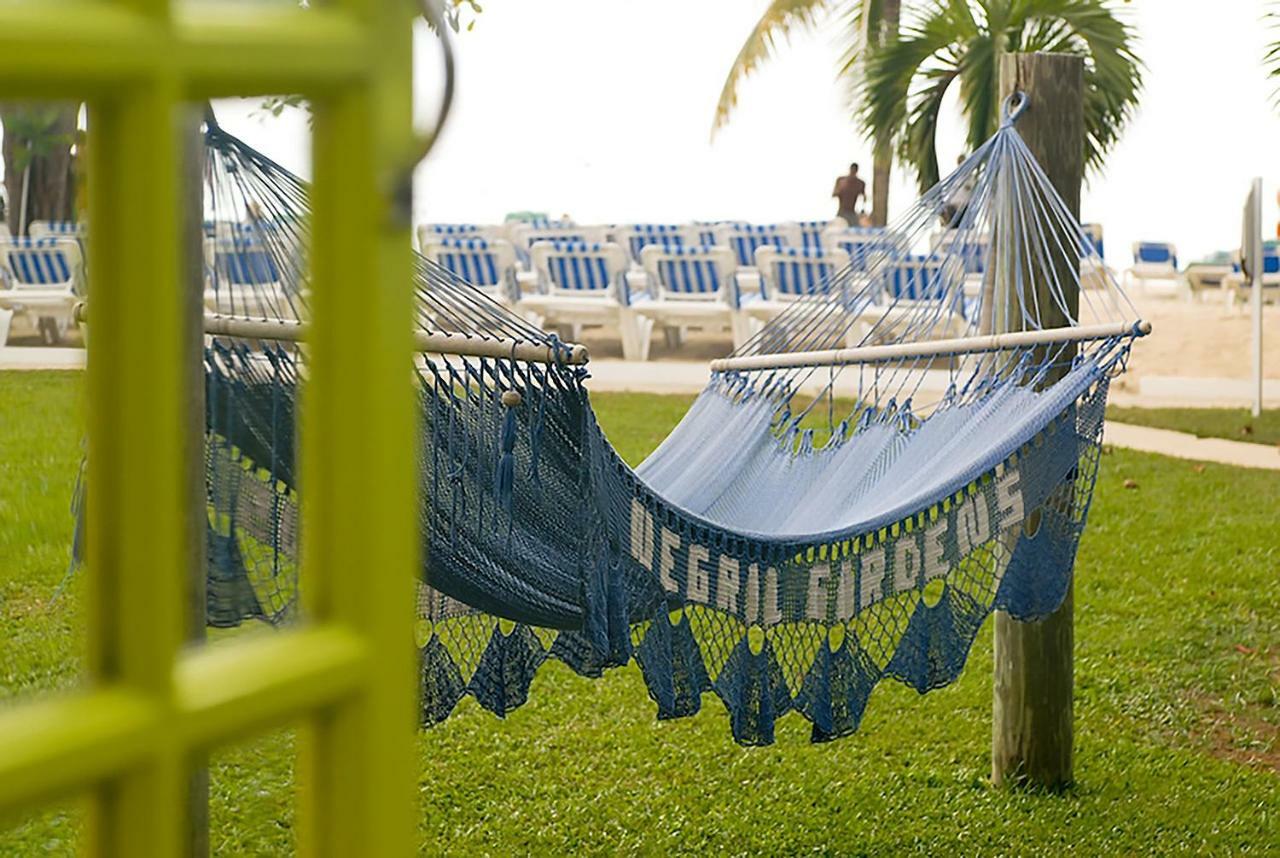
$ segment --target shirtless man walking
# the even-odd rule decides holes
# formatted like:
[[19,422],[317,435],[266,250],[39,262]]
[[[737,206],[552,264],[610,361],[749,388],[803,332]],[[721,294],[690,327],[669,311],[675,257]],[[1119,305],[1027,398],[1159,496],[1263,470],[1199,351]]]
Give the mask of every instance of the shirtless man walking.
[[838,201],[838,211],[837,216],[845,221],[849,226],[858,226],[858,220],[857,207],[860,200],[866,200],[866,183],[858,177],[859,164],[852,163],[848,174],[837,179],[832,194]]

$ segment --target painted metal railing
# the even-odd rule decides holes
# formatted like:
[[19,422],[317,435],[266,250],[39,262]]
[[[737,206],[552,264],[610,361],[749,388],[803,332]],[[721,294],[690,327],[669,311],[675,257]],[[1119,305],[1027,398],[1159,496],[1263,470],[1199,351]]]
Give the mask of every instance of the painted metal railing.
[[[409,853],[412,836],[413,641],[410,592],[418,568],[414,468],[404,466],[416,444],[411,375],[411,277],[402,175],[417,149],[411,130],[411,14],[408,0],[336,0],[310,8],[189,0],[12,0],[0,4],[0,98],[84,100],[88,105],[93,328],[88,366],[88,678],[80,691],[0,711],[0,814],[7,815],[67,796],[90,795],[89,852],[113,855],[173,855],[182,852],[188,771],[207,749],[283,723],[304,724],[299,845],[309,854],[384,855]],[[308,624],[299,629],[209,649],[183,651],[184,565],[192,517],[184,513],[183,367],[180,115],[194,100],[283,92],[303,93],[314,109],[314,208],[309,383],[303,418],[302,479]]]

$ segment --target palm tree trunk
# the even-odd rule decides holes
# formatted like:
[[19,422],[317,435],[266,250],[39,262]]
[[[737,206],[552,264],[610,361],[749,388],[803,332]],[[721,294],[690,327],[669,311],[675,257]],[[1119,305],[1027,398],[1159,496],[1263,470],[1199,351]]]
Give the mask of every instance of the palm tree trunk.
[[872,184],[872,206],[871,219],[874,226],[882,227],[887,224],[888,206],[888,188],[892,166],[892,150],[886,145],[877,145],[874,153]]
[[[872,210],[871,217],[873,225],[882,227],[887,224],[888,212],[889,186],[893,160],[891,143],[887,139],[876,141],[874,154],[872,184]],[[882,0],[881,13],[882,17],[880,29],[876,41],[878,47],[897,38],[900,20],[900,0]]]

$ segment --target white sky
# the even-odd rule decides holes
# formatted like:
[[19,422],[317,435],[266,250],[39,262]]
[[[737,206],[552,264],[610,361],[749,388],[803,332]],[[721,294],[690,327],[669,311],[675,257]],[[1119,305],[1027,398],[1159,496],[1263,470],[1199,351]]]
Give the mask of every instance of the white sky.
[[[459,34],[457,106],[437,150],[417,176],[417,220],[492,222],[519,208],[569,214],[582,223],[737,218],[763,222],[831,216],[830,185],[853,159],[870,172],[870,147],[856,132],[835,76],[839,53],[834,22],[817,35],[800,35],[746,82],[733,121],[712,142],[708,131],[724,74],[768,0],[492,0],[469,33]],[[1121,8],[1136,26],[1146,82],[1140,112],[1084,194],[1082,219],[1103,223],[1110,263],[1127,264],[1129,243],[1139,239],[1173,240],[1184,262],[1239,244],[1241,206],[1253,175],[1268,179],[1266,222],[1279,218],[1273,194],[1280,171],[1280,109],[1270,103],[1271,84],[1263,78],[1264,0],[1135,0]],[[306,121],[300,115],[280,120],[249,118],[247,106],[227,105],[218,108],[225,127],[305,174]],[[420,40],[418,79],[424,103],[439,85],[438,53],[425,37]],[[939,140],[942,164],[952,164],[964,141],[954,120]],[[893,212],[910,205],[915,186],[899,173],[890,192]]]

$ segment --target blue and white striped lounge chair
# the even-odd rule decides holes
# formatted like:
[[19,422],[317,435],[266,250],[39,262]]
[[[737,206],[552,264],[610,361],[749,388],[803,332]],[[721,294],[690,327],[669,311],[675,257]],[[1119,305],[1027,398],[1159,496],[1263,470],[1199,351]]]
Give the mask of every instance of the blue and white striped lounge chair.
[[293,309],[287,299],[279,265],[265,246],[248,231],[242,231],[240,238],[216,238],[212,243],[212,264],[205,290],[205,306],[215,312],[230,315],[256,317],[287,318]]
[[[1280,245],[1274,242],[1269,242],[1263,247],[1262,294],[1264,303],[1280,301]],[[1227,293],[1228,306],[1233,309],[1248,306],[1251,300],[1252,287],[1250,281],[1246,279],[1238,259],[1232,263],[1232,271],[1223,278],[1222,287]]]
[[652,244],[664,247],[682,247],[700,244],[697,228],[685,225],[650,223],[638,223],[636,224],[621,224],[614,227],[612,231],[614,241],[620,245],[627,252],[632,264],[638,267],[641,263],[641,254],[644,248]]
[[1164,296],[1172,296],[1182,289],[1178,269],[1177,251],[1173,243],[1153,241],[1140,241],[1133,244],[1133,265],[1125,271],[1125,286],[1135,285],[1145,294],[1154,294]]
[[855,271],[864,271],[875,265],[881,256],[887,255],[896,257],[900,251],[894,236],[882,227],[846,227],[838,223],[824,233],[823,244],[825,248],[843,250],[849,257]]
[[717,244],[716,229],[722,226],[737,226],[746,225],[746,221],[736,220],[695,220],[690,225],[694,232],[695,243],[701,245],[712,246]]
[[750,332],[750,319],[741,311],[742,301],[737,282],[738,265],[733,252],[726,246],[697,246],[670,248],[651,245],[642,250],[642,261],[652,300],[635,304],[637,311],[665,328],[728,329],[731,333],[736,347],[745,341]]
[[573,328],[572,339],[579,340],[582,326],[591,325],[615,326],[619,332],[624,358],[630,360],[647,360],[653,321],[637,313],[633,305],[648,299],[644,291],[633,296],[627,277],[629,265],[626,252],[616,243],[555,242],[539,241],[531,249],[532,263],[538,278],[538,292],[523,291],[518,308],[539,327],[567,325]]
[[0,287],[0,309],[11,311],[25,321],[31,321],[47,344],[52,345],[60,341],[72,322],[72,313],[75,303],[83,297],[85,289],[83,257],[79,243],[75,238],[61,237],[17,238],[0,242],[0,257],[3,261],[3,283]]
[[742,302],[742,310],[753,322],[753,328],[774,318],[796,300],[805,296],[825,292],[834,276],[850,265],[848,254],[839,249],[824,251],[814,248],[781,248],[763,245],[755,251],[755,266],[759,274],[764,295],[762,299]]
[[84,224],[76,221],[64,220],[49,221],[45,220],[33,220],[28,227],[28,235],[33,238],[71,238],[79,240],[83,240],[86,234]]
[[1103,229],[1099,223],[1082,224],[1086,243],[1085,251],[1082,256],[1080,285],[1082,289],[1103,289],[1116,279],[1115,272],[1106,265]]
[[833,225],[833,221],[818,221],[799,221],[794,224],[800,236],[800,246],[806,249],[816,250],[820,251],[824,249],[823,237]]
[[430,244],[443,238],[467,238],[506,239],[506,234],[504,227],[496,225],[473,224],[467,223],[432,223],[418,225],[416,232],[419,250]]
[[939,292],[938,284],[944,275],[944,266],[937,257],[925,256],[914,256],[901,259],[895,264],[885,267],[883,274],[883,292],[889,300],[927,300]]
[[[930,318],[929,331],[915,331],[918,339],[941,339],[963,336],[971,326],[966,314],[964,289],[957,289],[965,276],[964,266],[958,257],[931,256],[910,256],[877,264],[868,275],[878,287],[878,297],[871,306],[861,309],[850,331],[849,345],[858,345],[866,332],[874,328],[878,342],[891,340],[902,333],[904,324],[919,324],[922,318]],[[922,316],[921,309],[926,306],[933,306],[935,313],[932,317]]]
[[586,226],[567,224],[544,226],[526,223],[522,223],[512,227],[509,233],[518,261],[527,270],[532,270],[530,251],[534,243],[540,241],[556,241],[590,243],[605,243],[608,237],[606,228],[602,226]]
[[982,274],[986,269],[990,252],[990,236],[966,230],[941,229],[933,236],[931,253],[941,256],[954,256],[962,261],[966,274]]
[[1082,228],[1089,245],[1089,249],[1099,257],[1105,259],[1105,252],[1103,230],[1100,224],[1092,223],[1087,224],[1083,224]]
[[510,304],[516,300],[519,291],[516,281],[516,257],[511,244],[505,240],[480,238],[444,238],[433,242],[423,248],[423,255],[487,294],[495,300]]
[[738,265],[742,267],[754,267],[755,253],[756,249],[762,246],[789,247],[798,247],[802,245],[799,227],[792,223],[770,224],[752,224],[739,223],[718,225],[714,230],[717,245],[728,247],[733,252]]
[[936,232],[931,239],[931,253],[957,260],[963,265],[965,280],[965,295],[971,299],[977,299],[981,292],[984,273],[990,263],[990,236],[976,231],[956,229],[944,229]]

